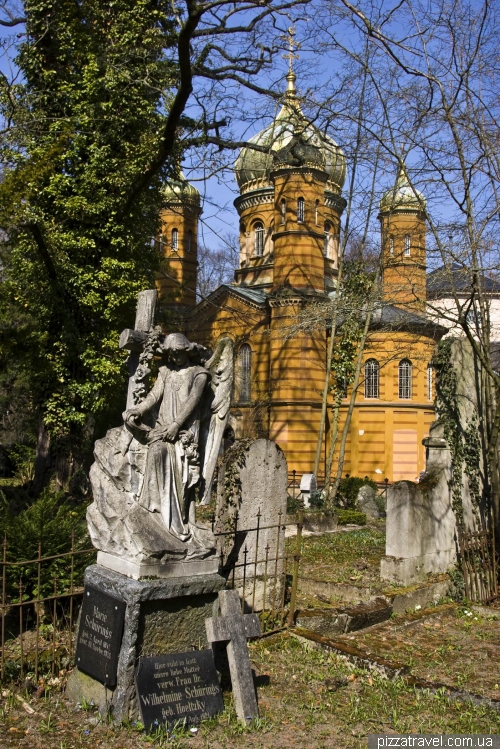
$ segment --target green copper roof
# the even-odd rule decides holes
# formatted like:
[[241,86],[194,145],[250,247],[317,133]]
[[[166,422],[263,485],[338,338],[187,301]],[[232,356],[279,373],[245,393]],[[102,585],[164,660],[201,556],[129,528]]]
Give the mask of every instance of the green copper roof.
[[426,201],[423,195],[410,184],[404,167],[400,167],[396,184],[394,187],[386,191],[380,202],[380,208],[381,212],[385,212],[401,210],[422,211],[426,209]]
[[166,205],[190,204],[200,206],[200,194],[198,190],[187,181],[181,169],[179,171],[179,178],[175,180],[170,180],[163,186],[162,191]]
[[294,139],[313,148],[316,152],[310,164],[304,163],[324,170],[328,175],[327,188],[336,193],[340,193],[346,178],[346,162],[343,152],[336,142],[307,120],[302,112],[296,96],[294,82],[296,76],[292,73],[288,73],[288,89],[285,95],[285,100],[281,110],[273,122],[266,128],[251,138],[249,142],[263,147],[265,151],[258,151],[248,147],[242,148],[235,163],[236,179],[242,192],[268,185],[270,181],[269,175],[274,163],[274,156],[285,149]]

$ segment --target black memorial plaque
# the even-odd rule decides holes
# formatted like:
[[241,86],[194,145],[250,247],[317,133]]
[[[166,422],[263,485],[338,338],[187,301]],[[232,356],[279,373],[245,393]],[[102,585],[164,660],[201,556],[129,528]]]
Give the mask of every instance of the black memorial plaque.
[[185,720],[187,725],[195,724],[204,719],[223,711],[223,701],[213,655],[211,650],[201,650],[177,654],[140,658],[135,678],[138,698],[143,722],[147,731],[158,726]]
[[85,586],[76,649],[76,665],[84,672],[109,687],[114,687],[116,683],[118,660],[123,632],[126,603],[117,598],[91,586]]

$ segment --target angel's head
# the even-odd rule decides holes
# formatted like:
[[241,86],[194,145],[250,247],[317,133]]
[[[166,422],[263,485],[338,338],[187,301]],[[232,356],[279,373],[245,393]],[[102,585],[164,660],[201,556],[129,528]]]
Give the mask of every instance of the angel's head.
[[167,355],[168,360],[177,366],[184,366],[188,361],[193,350],[193,345],[183,334],[177,333],[173,333],[166,336],[163,343],[163,347]]

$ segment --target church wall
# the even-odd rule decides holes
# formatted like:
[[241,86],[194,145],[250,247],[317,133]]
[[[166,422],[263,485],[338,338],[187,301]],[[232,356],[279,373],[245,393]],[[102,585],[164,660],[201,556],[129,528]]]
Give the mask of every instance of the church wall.
[[[333,235],[338,233],[339,217],[334,210],[326,207],[324,192],[324,179],[320,180],[313,172],[305,170],[284,170],[274,173],[275,231],[273,236],[274,246],[274,288],[289,287],[299,290],[303,290],[323,292],[325,288],[324,226],[327,215],[331,223]],[[298,215],[298,202],[300,197],[304,200],[304,219],[300,221]],[[333,264],[337,264],[338,258],[332,258]]]
[[[362,375],[349,431],[349,448],[346,452],[342,475],[365,476],[379,482],[387,478],[390,482],[404,479],[414,481],[425,468],[425,451],[421,440],[428,435],[430,425],[435,417],[433,402],[427,398],[427,365],[431,359],[435,344],[434,340],[400,331],[396,333],[376,332],[370,337],[363,361],[373,358],[380,362],[379,398],[365,398],[364,380]],[[402,358],[408,358],[412,364],[412,398],[399,398],[398,365]],[[345,423],[349,401],[347,397],[342,404],[339,421],[339,438],[335,457],[338,462],[340,440]]]
[[[268,313],[265,309],[247,305],[243,302],[228,295],[215,298],[211,306],[207,303],[189,320],[188,337],[214,350],[219,339],[227,335],[233,340],[235,348],[235,382],[232,402],[231,423],[237,438],[247,437],[254,438],[267,436],[269,428],[268,399],[269,365],[270,342]],[[251,384],[249,401],[241,398],[241,347],[246,344],[251,346]]]

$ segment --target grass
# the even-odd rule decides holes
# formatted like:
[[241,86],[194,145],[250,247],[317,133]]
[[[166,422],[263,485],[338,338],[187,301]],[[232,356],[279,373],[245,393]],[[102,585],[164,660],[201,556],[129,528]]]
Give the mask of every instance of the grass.
[[[366,528],[349,531],[307,536],[303,538],[302,556],[300,566],[300,577],[339,583],[344,582],[368,585],[379,579],[380,560],[385,554],[385,535],[383,531],[375,528]],[[287,540],[292,551],[294,538]]]
[[333,653],[310,648],[287,633],[250,643],[249,649],[257,679],[260,716],[250,728],[240,725],[236,718],[231,691],[224,694],[226,709],[223,714],[201,724],[195,733],[181,726],[160,730],[147,736],[138,722],[116,726],[100,719],[90,708],[77,710],[56,691],[44,698],[31,697],[30,704],[38,712],[27,716],[17,700],[7,697],[0,701],[0,745],[7,748],[48,749],[167,749],[228,749],[235,746],[244,749],[302,749],[307,746],[316,749],[360,749],[365,747],[368,733],[443,733],[456,734],[479,733],[500,733],[500,714],[488,706],[451,700],[444,689],[433,692],[410,687],[401,679],[390,680],[376,673],[354,667]]

